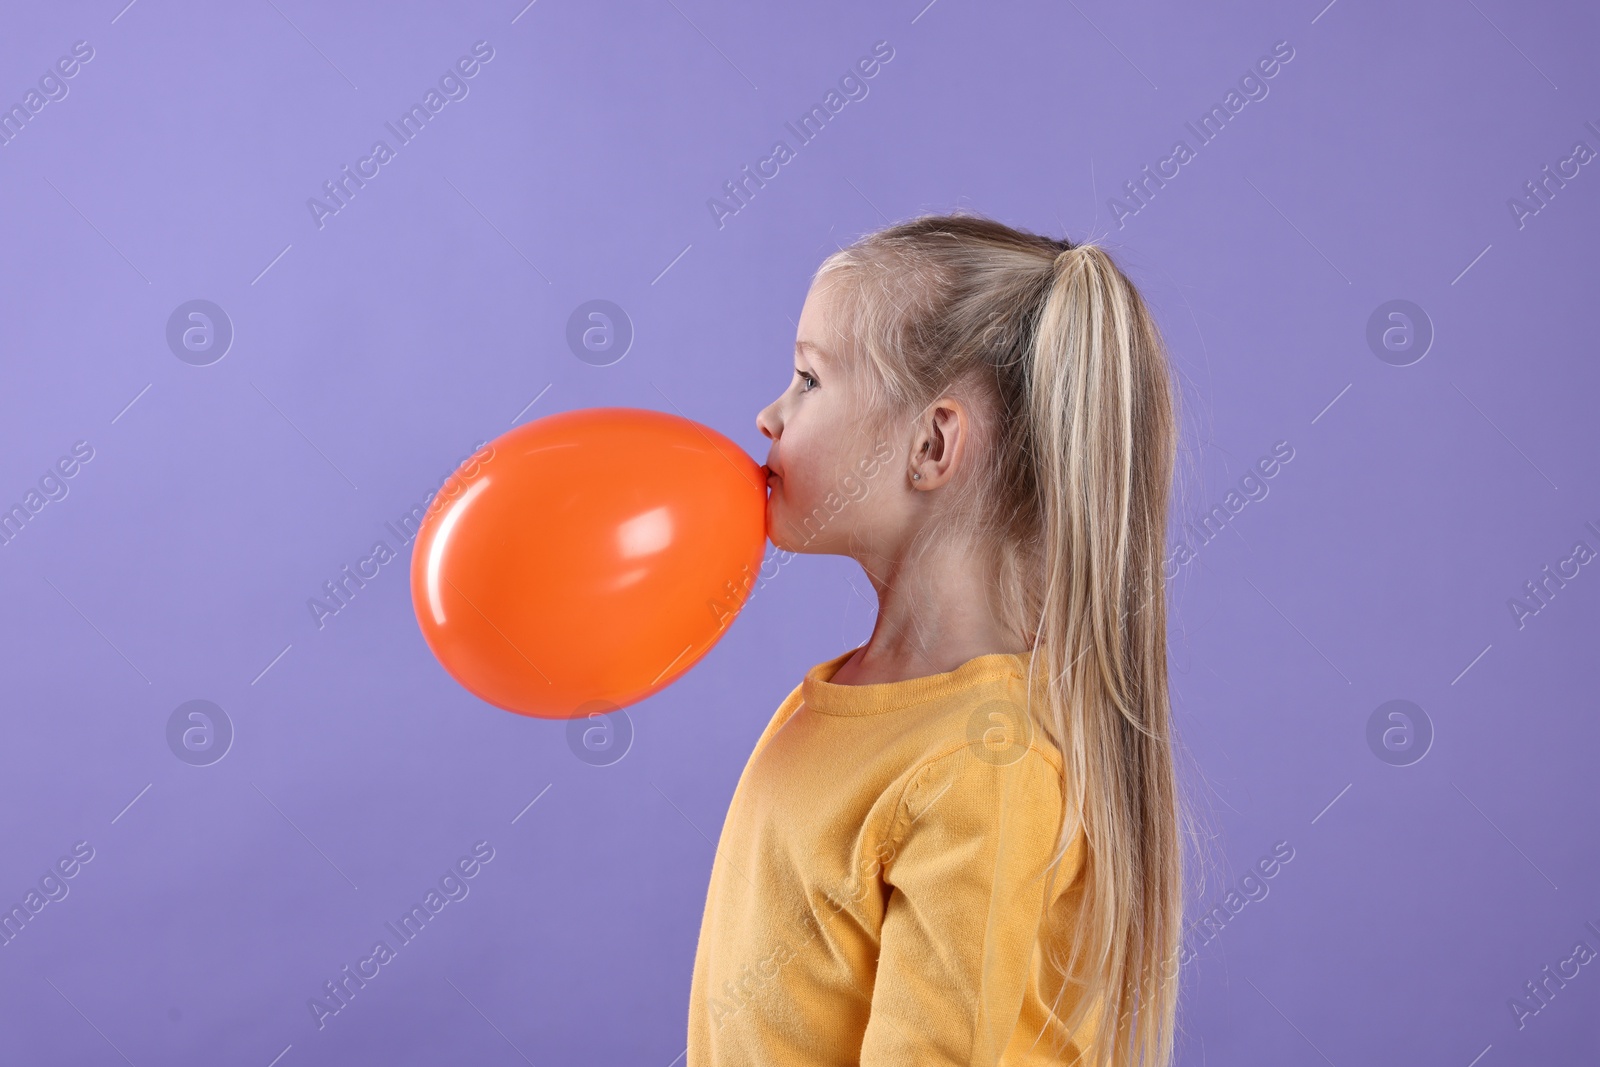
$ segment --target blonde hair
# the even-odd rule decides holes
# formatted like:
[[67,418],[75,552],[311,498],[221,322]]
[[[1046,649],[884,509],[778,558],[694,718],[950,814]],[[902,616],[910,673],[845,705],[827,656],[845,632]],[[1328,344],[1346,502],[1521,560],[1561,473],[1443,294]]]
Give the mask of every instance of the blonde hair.
[[[1064,756],[1064,816],[1052,870],[1062,861],[1081,829],[1086,848],[1082,882],[1069,897],[1074,912],[1066,929],[1042,920],[1040,946],[1062,981],[1052,1012],[1069,986],[1076,987],[1068,1011],[1056,1014],[1067,1034],[1090,1034],[1081,1063],[1167,1067],[1173,1051],[1178,989],[1175,962],[1182,932],[1184,860],[1170,722],[1163,557],[1179,426],[1176,389],[1158,328],[1134,286],[1101,248],[1028,233],[975,214],[923,216],[868,235],[824,260],[814,279],[839,300],[841,337],[880,430],[904,430],[904,418],[951,394],[962,397],[973,411],[971,466],[950,485],[949,521],[927,524],[910,551],[957,536],[980,550],[989,567],[994,611],[1032,651],[1029,716]],[[1034,691],[1046,710],[1034,716]]]

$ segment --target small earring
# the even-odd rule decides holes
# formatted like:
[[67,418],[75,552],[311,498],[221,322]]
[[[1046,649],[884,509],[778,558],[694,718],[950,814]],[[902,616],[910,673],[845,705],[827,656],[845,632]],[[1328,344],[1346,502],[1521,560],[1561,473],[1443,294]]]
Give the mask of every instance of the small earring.
[[918,473],[913,473],[912,478],[914,480],[920,480],[922,474]]

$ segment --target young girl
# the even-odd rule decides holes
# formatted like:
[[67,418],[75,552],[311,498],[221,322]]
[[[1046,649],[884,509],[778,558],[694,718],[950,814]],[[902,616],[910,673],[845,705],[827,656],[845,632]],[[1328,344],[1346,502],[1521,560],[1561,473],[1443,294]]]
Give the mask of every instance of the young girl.
[[876,624],[867,643],[811,668],[770,719],[739,779],[713,865],[692,978],[686,1067],[1011,1065],[1072,1063],[1164,1067],[1171,1059],[1181,918],[1179,812],[1170,742],[1162,562],[1178,415],[1161,338],[1140,296],[1103,251],[961,214],[920,218],[873,234],[828,258],[818,270],[799,318],[793,382],[756,420],[769,440],[770,539],[784,551],[847,554],[863,567],[880,599]]

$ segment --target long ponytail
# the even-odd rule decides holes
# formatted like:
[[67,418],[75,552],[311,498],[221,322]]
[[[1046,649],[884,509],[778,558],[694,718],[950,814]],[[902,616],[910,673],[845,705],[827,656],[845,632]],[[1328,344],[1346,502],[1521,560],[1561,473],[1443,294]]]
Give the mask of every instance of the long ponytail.
[[1044,535],[1044,587],[1033,660],[1047,669],[1051,732],[1067,764],[1068,811],[1079,817],[1091,859],[1064,973],[1095,975],[1093,995],[1102,1020],[1091,1061],[1162,1067],[1172,1055],[1178,987],[1169,972],[1181,935],[1182,877],[1178,797],[1171,741],[1163,570],[1167,501],[1175,461],[1176,409],[1159,334],[1137,291],[1098,246],[1080,245],[1061,252],[1052,263],[1054,278],[1038,318],[1030,370],[1030,430],[1036,450]]

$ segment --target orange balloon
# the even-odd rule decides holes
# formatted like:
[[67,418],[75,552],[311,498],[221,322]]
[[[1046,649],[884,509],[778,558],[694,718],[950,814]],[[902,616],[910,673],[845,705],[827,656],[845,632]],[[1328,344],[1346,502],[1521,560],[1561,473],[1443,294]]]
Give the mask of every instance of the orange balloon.
[[765,470],[722,434],[685,418],[651,410],[611,407],[567,411],[525,423],[495,439],[461,465],[431,502],[415,539],[410,571],[413,607],[426,642],[447,672],[476,696],[507,711],[543,718],[568,719],[629,706],[667,687],[709,651],[747,600],[767,543]]

